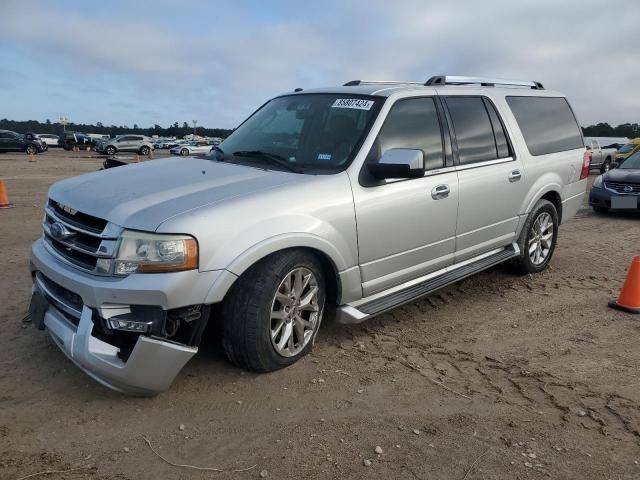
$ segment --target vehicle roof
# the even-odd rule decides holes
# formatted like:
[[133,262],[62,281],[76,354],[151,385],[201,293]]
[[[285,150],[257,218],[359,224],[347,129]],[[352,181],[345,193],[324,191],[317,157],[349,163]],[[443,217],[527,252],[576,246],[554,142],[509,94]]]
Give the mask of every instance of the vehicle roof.
[[431,95],[438,94],[443,95],[458,92],[472,92],[476,94],[480,92],[490,94],[506,96],[510,95],[519,96],[523,96],[564,97],[565,95],[559,92],[541,89],[540,90],[520,87],[498,86],[480,86],[475,84],[465,85],[446,85],[437,87],[404,83],[398,83],[396,84],[363,84],[355,86],[338,86],[307,89],[282,94],[281,96],[288,95],[316,94],[323,93],[343,95],[362,95],[388,97],[396,93],[413,92],[417,95]]

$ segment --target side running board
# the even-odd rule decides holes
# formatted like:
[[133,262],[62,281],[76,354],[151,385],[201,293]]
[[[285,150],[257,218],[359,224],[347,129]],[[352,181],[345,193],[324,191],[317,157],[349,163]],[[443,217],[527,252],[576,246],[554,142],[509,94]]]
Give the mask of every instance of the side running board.
[[387,295],[382,292],[371,296],[369,300],[365,298],[357,302],[339,307],[336,312],[336,319],[337,323],[349,324],[360,323],[367,319],[434,292],[440,289],[519,255],[520,251],[515,243],[492,254],[482,256],[476,260],[456,267],[455,265],[443,270],[443,273],[432,275],[423,281],[403,288],[396,287]]

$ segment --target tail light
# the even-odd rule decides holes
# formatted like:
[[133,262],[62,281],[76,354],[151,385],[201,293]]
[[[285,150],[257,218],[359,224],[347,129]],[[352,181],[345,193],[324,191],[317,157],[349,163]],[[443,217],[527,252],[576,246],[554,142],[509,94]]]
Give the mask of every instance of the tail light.
[[592,152],[590,151],[585,151],[584,155],[583,156],[583,161],[582,168],[580,176],[580,180],[586,179],[587,178],[589,173],[590,165],[592,158]]

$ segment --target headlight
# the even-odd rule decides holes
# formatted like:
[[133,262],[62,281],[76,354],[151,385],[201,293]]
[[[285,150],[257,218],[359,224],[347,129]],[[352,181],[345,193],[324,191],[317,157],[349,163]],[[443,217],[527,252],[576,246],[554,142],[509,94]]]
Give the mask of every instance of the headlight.
[[593,187],[600,188],[602,187],[603,180],[602,175],[600,175],[594,180]]
[[123,276],[133,273],[147,273],[172,272],[196,269],[198,265],[198,248],[196,240],[189,236],[162,235],[131,231],[124,231],[119,240],[116,259],[98,259],[97,266],[97,271],[101,273]]

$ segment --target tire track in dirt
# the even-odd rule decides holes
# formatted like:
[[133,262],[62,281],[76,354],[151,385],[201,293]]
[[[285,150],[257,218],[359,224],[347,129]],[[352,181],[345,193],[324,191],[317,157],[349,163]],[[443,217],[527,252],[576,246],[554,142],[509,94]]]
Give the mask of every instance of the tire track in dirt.
[[516,364],[486,356],[482,357],[459,349],[453,350],[404,339],[386,334],[370,334],[370,343],[375,349],[354,348],[345,350],[349,356],[351,351],[362,355],[375,356],[405,366],[443,388],[446,392],[470,399],[478,395],[488,398],[493,402],[507,404],[543,416],[546,420],[561,424],[576,424],[588,430],[594,430],[605,436],[631,435],[640,446],[640,404],[615,392],[597,392],[588,385],[580,382],[567,382],[543,370],[530,370]]

